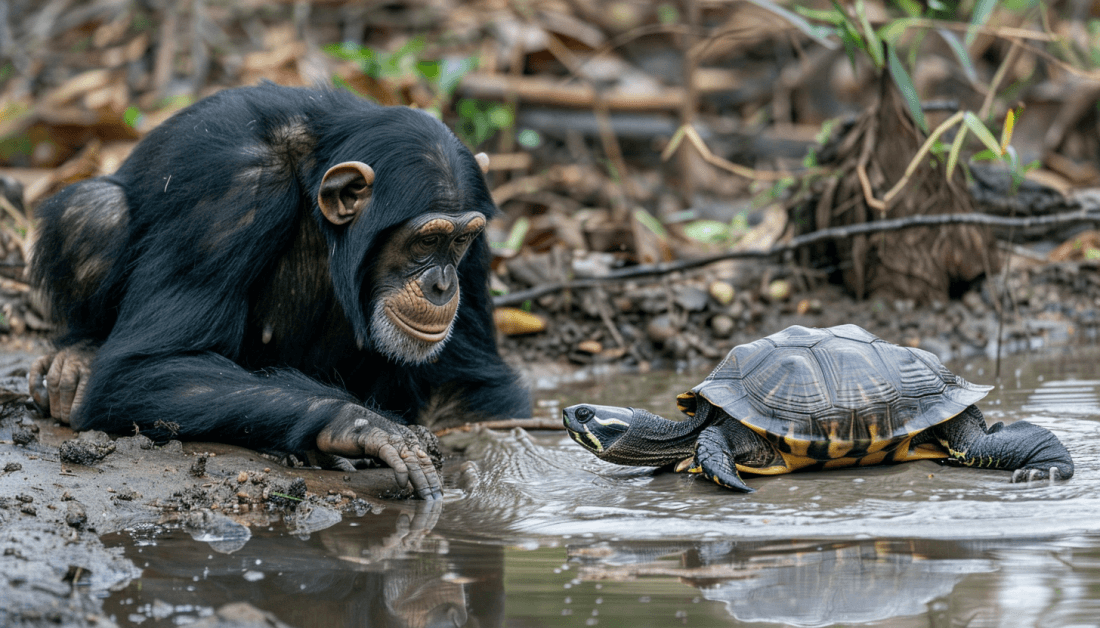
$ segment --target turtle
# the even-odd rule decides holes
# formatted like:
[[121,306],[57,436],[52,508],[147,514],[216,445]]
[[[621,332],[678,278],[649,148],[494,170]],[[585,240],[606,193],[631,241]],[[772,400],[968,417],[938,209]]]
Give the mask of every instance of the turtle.
[[952,373],[929,351],[888,343],[853,323],[827,328],[791,327],[761,339],[735,347],[703,382],[677,397],[677,406],[688,418],[676,422],[637,408],[580,404],[563,409],[563,423],[572,439],[605,461],[624,465],[661,467],[676,464],[676,470],[694,472],[728,489],[752,492],[739,473],[763,475],[932,459],[958,465],[1014,471],[1010,481],[1071,478],[1075,469],[1068,450],[1051,431],[1025,421],[989,425],[975,403],[985,397],[993,386],[975,385]]

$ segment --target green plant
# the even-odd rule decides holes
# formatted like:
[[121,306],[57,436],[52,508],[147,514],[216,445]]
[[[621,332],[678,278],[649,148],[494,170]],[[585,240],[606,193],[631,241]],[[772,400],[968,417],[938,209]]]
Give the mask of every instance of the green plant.
[[493,102],[470,99],[460,99],[455,106],[459,117],[455,132],[470,148],[476,148],[499,131],[512,127],[514,120],[513,110],[507,105]]
[[[325,52],[337,58],[357,62],[364,74],[378,81],[399,80],[411,77],[427,87],[432,95],[432,103],[424,109],[436,117],[442,117],[442,111],[448,107],[463,76],[473,70],[478,63],[475,57],[435,59],[426,58],[424,54],[426,46],[424,37],[415,37],[392,52],[379,51],[365,46],[345,43],[333,44],[324,47]],[[341,87],[352,89],[338,77],[334,77],[334,81]]]

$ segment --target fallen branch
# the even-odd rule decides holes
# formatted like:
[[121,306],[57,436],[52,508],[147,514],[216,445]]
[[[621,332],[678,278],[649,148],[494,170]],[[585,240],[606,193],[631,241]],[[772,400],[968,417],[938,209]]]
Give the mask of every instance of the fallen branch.
[[751,250],[731,251],[707,257],[633,266],[611,272],[604,276],[543,284],[529,289],[493,297],[494,306],[516,305],[541,296],[563,290],[588,288],[607,283],[642,277],[655,276],[702,267],[714,263],[731,259],[770,258],[817,242],[849,238],[858,235],[913,228],[952,225],[974,225],[1020,229],[1086,222],[1100,223],[1100,208],[1084,208],[1079,210],[1043,216],[1015,218],[978,213],[966,213],[931,215],[919,215],[902,218],[869,222],[824,229],[799,236],[765,250]]
[[531,418],[527,419],[511,419],[495,420],[471,423],[442,429],[434,432],[437,437],[457,432],[469,432],[476,428],[504,430],[508,429],[521,428],[529,430],[559,430],[564,429],[564,423],[559,419],[546,419]]

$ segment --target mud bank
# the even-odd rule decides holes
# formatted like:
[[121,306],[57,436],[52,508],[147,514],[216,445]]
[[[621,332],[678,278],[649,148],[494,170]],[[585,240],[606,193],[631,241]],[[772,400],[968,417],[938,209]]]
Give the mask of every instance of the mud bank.
[[[113,438],[101,432],[76,433],[30,409],[24,394],[26,370],[32,358],[30,354],[0,356],[0,401],[4,402],[0,428],[0,626],[115,626],[102,612],[102,596],[127,585],[141,571],[117,550],[102,546],[100,535],[143,524],[177,524],[218,551],[231,551],[245,545],[254,526],[285,525],[292,533],[307,533],[333,525],[345,514],[359,514],[386,507],[379,499],[410,497],[411,493],[397,486],[391,470],[383,468],[346,472],[287,467],[247,449],[222,444],[169,442],[160,446],[143,436]],[[203,626],[281,626],[247,605],[229,605],[204,620]]]

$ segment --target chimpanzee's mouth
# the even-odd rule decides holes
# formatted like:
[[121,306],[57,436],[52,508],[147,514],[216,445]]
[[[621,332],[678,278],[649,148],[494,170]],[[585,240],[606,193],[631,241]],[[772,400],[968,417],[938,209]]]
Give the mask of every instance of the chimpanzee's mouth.
[[[428,343],[436,343],[445,340],[449,334],[454,315],[457,310],[457,295],[451,302],[441,307],[433,307],[431,312],[415,312],[415,318],[410,316],[399,308],[388,303],[384,308],[387,317],[405,334],[415,339]],[[423,318],[431,319],[425,322]]]

